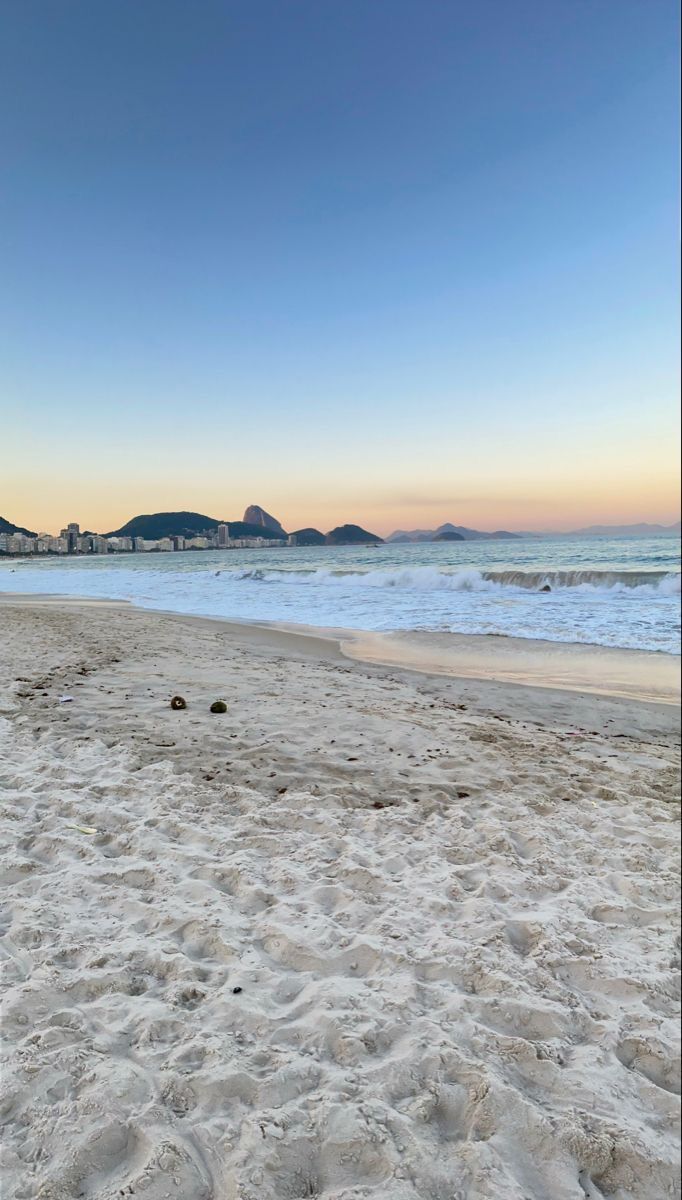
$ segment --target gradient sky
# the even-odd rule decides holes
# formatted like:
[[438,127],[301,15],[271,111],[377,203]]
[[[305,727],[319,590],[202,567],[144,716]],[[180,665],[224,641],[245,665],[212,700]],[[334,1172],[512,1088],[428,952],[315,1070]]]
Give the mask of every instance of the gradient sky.
[[450,521],[486,528],[566,528],[594,521],[673,521],[679,516],[678,422],[677,5],[671,0],[199,0],[0,0],[0,404],[0,514],[31,528],[54,530],[73,518],[87,528],[110,530],[139,512],[188,508],[235,520],[248,503],[261,503],[290,527],[356,521],[378,532]]

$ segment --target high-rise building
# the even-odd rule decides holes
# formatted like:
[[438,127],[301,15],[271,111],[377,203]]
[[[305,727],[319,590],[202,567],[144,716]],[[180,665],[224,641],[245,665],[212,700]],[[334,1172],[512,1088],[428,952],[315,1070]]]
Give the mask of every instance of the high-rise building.
[[78,547],[78,541],[80,534],[80,529],[78,523],[73,522],[68,524],[66,528],[61,531],[60,536],[66,540],[68,552],[72,553],[76,551]]
[[226,548],[229,544],[229,528],[227,524],[219,524],[217,530],[217,544],[218,548]]

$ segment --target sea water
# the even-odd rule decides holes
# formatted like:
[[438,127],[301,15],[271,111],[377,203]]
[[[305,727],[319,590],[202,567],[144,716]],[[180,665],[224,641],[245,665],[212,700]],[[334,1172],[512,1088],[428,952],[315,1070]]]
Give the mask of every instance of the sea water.
[[280,622],[381,631],[422,630],[490,634],[680,653],[680,541],[672,536],[648,538],[541,538],[378,546],[196,551],[0,561],[0,591],[124,599],[141,607],[248,621]]

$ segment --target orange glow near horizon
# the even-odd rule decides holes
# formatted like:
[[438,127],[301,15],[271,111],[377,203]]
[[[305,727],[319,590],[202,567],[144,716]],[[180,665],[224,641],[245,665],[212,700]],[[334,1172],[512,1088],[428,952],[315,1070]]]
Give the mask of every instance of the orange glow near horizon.
[[672,436],[664,438],[642,409],[622,416],[616,427],[605,417],[601,429],[589,431],[576,420],[566,426],[517,429],[512,418],[493,440],[485,430],[472,431],[460,444],[452,435],[438,439],[430,427],[396,430],[389,435],[358,438],[355,428],[337,435],[318,429],[314,443],[283,427],[270,439],[199,438],[193,430],[183,439],[164,429],[156,440],[124,438],[113,430],[104,454],[88,452],[59,428],[32,448],[32,461],[24,467],[25,452],[19,442],[4,472],[0,516],[32,530],[56,532],[71,520],[95,532],[110,532],[142,513],[189,510],[220,519],[240,520],[248,504],[258,504],[278,518],[288,531],[312,525],[324,532],[343,523],[355,523],[383,537],[398,529],[433,529],[446,522],[486,530],[569,530],[594,524],[675,523],[680,514],[680,468],[674,418],[668,420]]
[[226,493],[209,486],[129,486],[124,493],[98,495],[88,486],[76,481],[47,488],[45,482],[38,493],[32,481],[18,481],[4,491],[0,516],[33,530],[54,533],[74,519],[82,528],[104,533],[120,527],[133,517],[143,513],[188,510],[230,520],[241,520],[247,504],[257,503],[277,517],[288,531],[310,525],[326,531],[342,523],[355,523],[383,537],[398,529],[433,529],[446,522],[484,530],[555,530],[559,532],[594,524],[673,523],[679,519],[679,483],[659,478],[638,480],[638,486],[617,491],[608,484],[587,486],[586,481],[569,496],[566,488],[543,492],[536,485],[523,493],[521,486],[501,489],[487,498],[482,488],[476,488],[468,498],[458,486],[449,500],[446,495],[384,494],[358,487],[354,494],[329,487],[327,494],[296,495],[292,489],[257,487]]

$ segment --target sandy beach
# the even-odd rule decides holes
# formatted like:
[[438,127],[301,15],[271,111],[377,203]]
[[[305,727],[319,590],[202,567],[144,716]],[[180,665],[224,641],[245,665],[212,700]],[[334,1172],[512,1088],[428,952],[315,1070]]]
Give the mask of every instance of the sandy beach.
[[[663,655],[518,646],[512,639],[371,638],[241,626],[108,605],[6,597],[0,603],[0,787],[3,833],[2,866],[4,1196],[18,1200],[137,1197],[195,1200],[654,1200],[679,1195],[679,715],[679,665]],[[170,710],[175,693],[186,698],[186,710]],[[228,704],[224,715],[208,711],[218,697]]]

